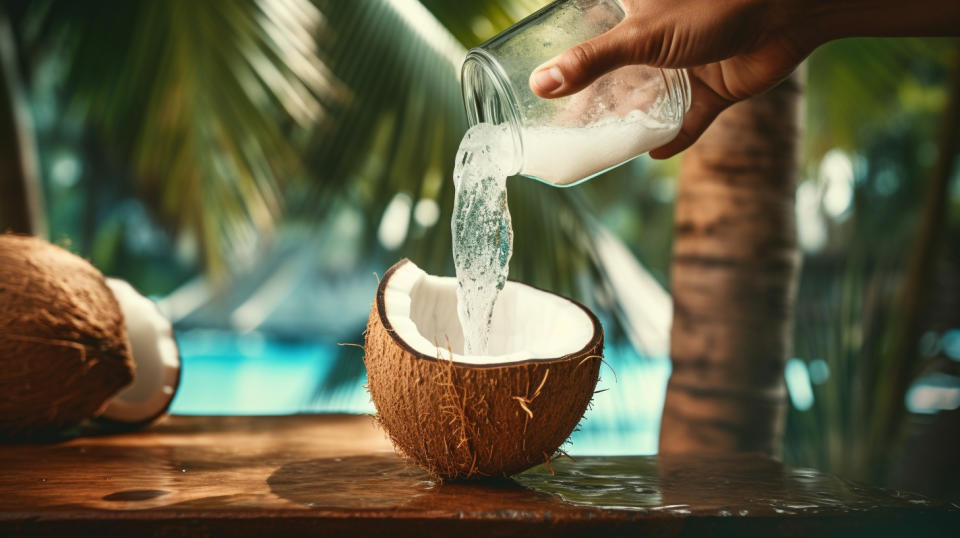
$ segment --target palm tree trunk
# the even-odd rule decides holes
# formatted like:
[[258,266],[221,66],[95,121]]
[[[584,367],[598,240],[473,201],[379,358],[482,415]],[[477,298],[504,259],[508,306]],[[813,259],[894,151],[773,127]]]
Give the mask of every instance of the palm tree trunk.
[[674,315],[671,337],[672,374],[668,387],[661,428],[660,452],[710,452],[757,451],[772,454],[779,450],[785,402],[783,371],[791,343],[793,305],[800,258],[796,245],[794,201],[801,125],[802,77],[797,73],[769,92],[736,105],[724,112],[683,158],[675,219],[675,234],[671,277],[674,302]]
[[5,13],[0,8],[0,234],[7,231],[46,236],[45,221],[37,168],[37,161],[33,140],[32,124],[17,67],[15,43],[10,23]]

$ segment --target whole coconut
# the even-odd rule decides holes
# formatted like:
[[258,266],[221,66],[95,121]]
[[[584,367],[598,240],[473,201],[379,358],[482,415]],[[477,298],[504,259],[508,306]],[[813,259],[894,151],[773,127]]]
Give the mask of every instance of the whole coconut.
[[116,299],[99,271],[86,261],[57,246],[33,237],[0,234],[0,438],[26,437],[49,434],[69,427],[97,414],[111,396],[132,382],[134,369],[122,313]]

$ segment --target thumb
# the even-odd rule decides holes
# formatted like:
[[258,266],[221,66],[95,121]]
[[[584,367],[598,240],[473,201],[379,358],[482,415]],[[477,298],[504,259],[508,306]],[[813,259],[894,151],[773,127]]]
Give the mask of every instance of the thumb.
[[574,46],[536,68],[530,76],[529,83],[532,92],[541,97],[553,98],[569,95],[582,89],[607,72],[626,65],[639,62],[637,47],[639,38],[634,27],[626,19],[607,32],[587,41]]

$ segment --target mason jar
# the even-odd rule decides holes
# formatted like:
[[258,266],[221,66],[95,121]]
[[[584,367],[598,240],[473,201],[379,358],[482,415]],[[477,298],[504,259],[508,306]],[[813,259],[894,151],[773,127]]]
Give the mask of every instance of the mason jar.
[[461,72],[462,92],[469,124],[487,123],[504,126],[512,140],[514,151],[508,171],[511,175],[520,174],[556,186],[573,186],[667,143],[677,135],[690,102],[690,86],[686,71],[638,65],[624,66],[604,75],[582,90],[567,97],[547,99],[536,96],[529,87],[529,77],[535,68],[574,45],[586,41],[611,29],[627,15],[619,0],[559,0],[548,5],[467,53]]

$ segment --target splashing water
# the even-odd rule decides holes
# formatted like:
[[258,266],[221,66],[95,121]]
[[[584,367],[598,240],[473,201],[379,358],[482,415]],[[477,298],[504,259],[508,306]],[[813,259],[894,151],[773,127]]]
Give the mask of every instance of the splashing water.
[[464,355],[487,355],[493,310],[498,296],[506,283],[512,251],[513,236],[506,189],[507,169],[514,158],[513,149],[504,127],[481,123],[470,128],[464,136],[458,149],[454,173],[455,199],[452,223],[453,253],[458,283],[457,295],[458,314],[464,335]]

